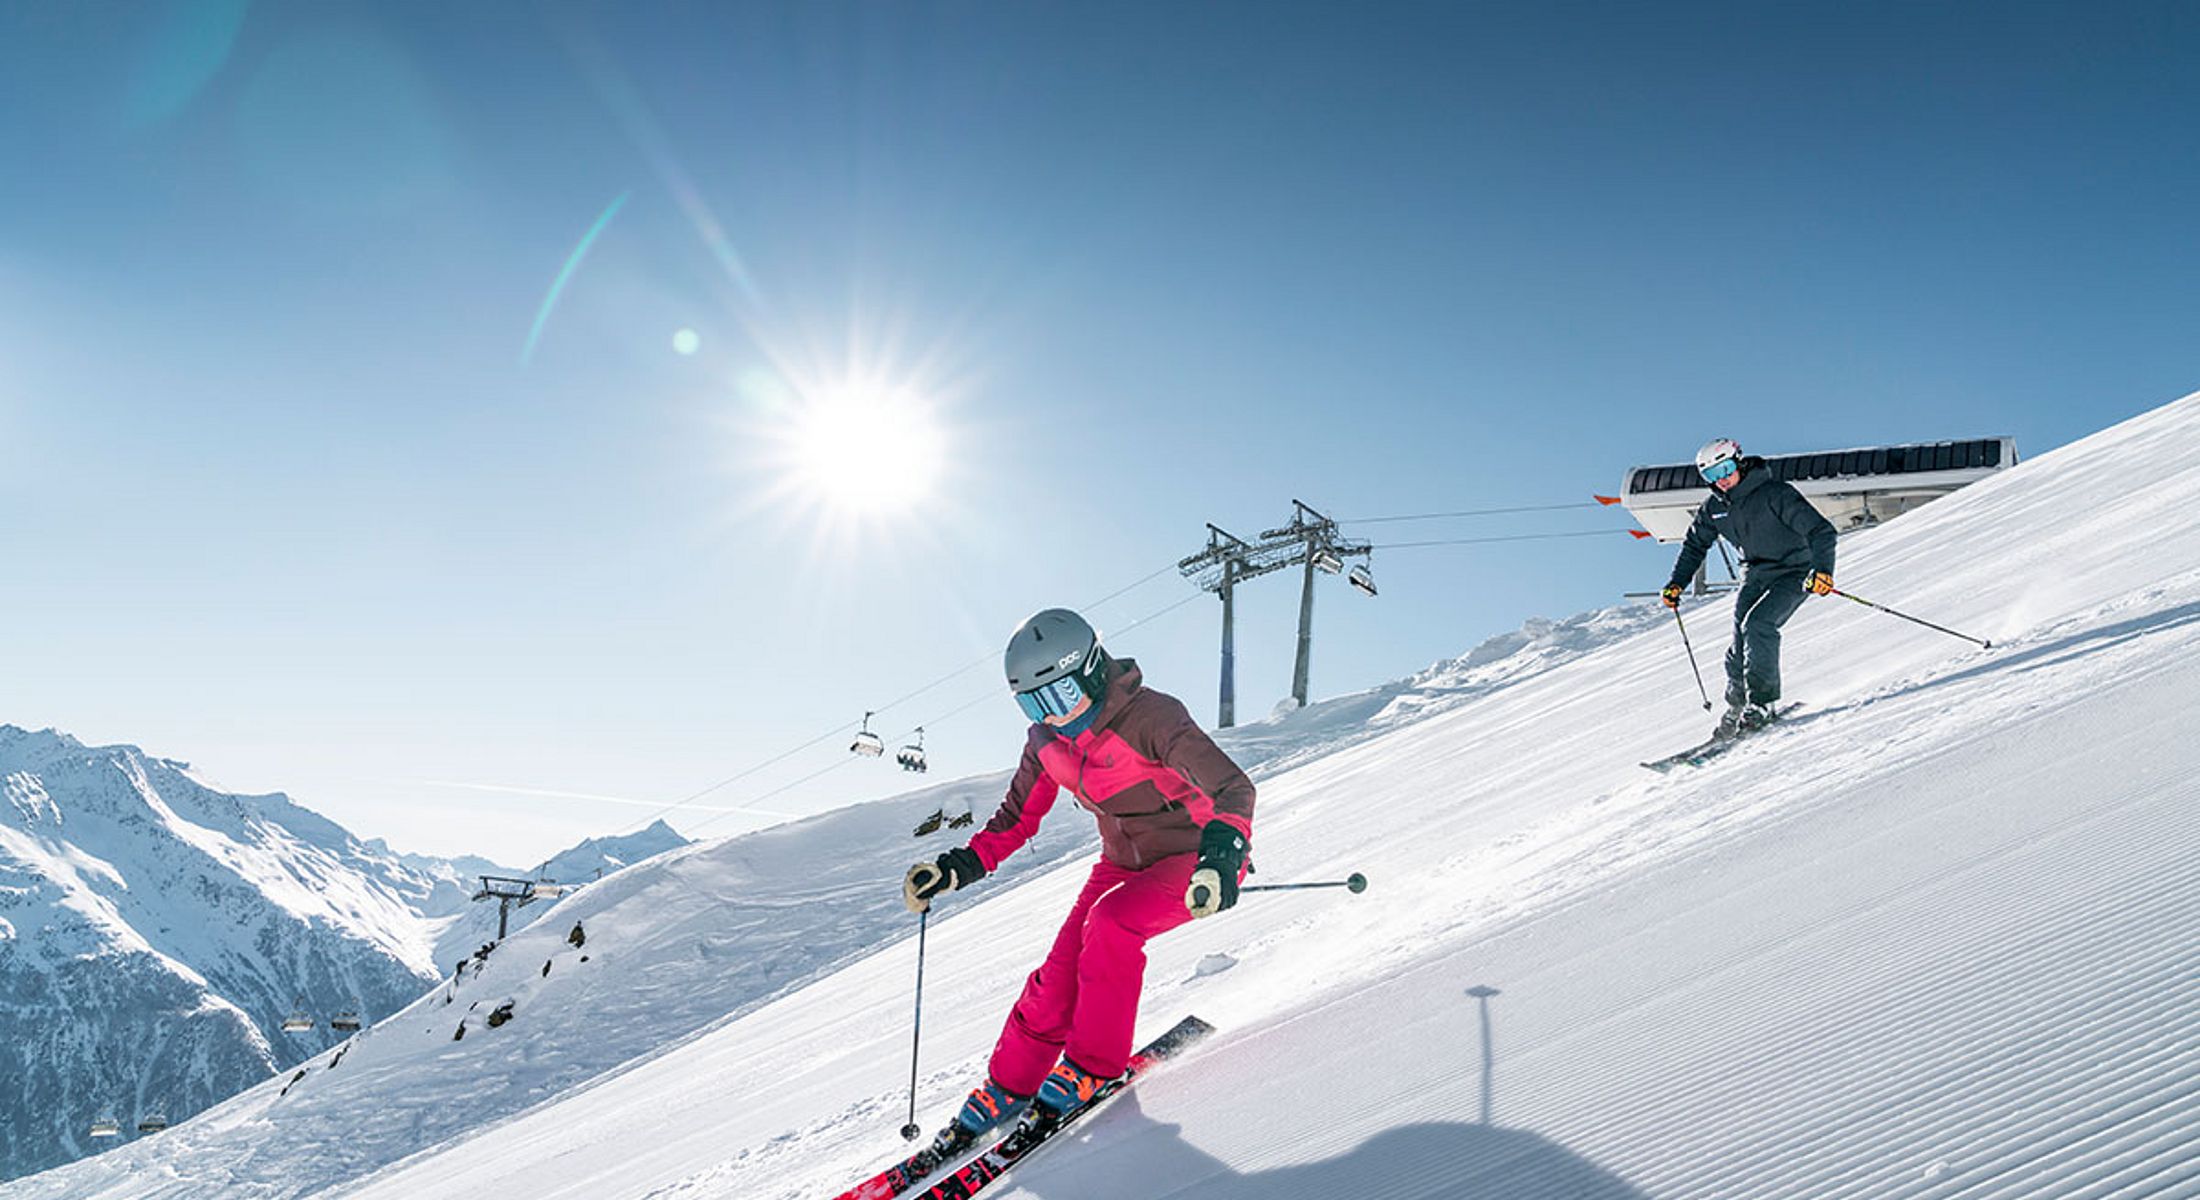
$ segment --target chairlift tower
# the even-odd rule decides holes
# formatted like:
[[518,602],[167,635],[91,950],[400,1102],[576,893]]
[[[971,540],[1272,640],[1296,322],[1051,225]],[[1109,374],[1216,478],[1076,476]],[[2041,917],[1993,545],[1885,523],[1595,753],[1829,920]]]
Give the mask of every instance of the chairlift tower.
[[1202,589],[1216,592],[1222,601],[1221,666],[1218,713],[1218,728],[1228,728],[1234,724],[1234,594],[1236,583],[1266,571],[1248,572],[1246,557],[1255,547],[1209,522],[1209,542],[1205,550],[1179,561],[1178,570],[1187,578],[1193,579]]
[[[1294,513],[1290,525],[1263,532],[1262,539],[1297,540],[1302,548],[1297,560],[1304,564],[1292,694],[1299,708],[1308,704],[1314,584],[1317,569],[1336,574],[1348,557],[1370,558],[1372,544],[1342,539],[1335,522],[1294,498]],[[1354,570],[1354,583],[1373,596],[1372,582],[1363,569]]]
[[[1216,592],[1223,602],[1220,696],[1217,728],[1229,728],[1235,725],[1234,682],[1234,592],[1239,583],[1294,566],[1304,567],[1293,697],[1302,708],[1307,702],[1310,661],[1313,584],[1315,572],[1338,573],[1347,557],[1367,558],[1373,550],[1370,544],[1342,538],[1333,521],[1295,499],[1294,515],[1289,525],[1262,533],[1258,543],[1249,543],[1210,523],[1208,547],[1179,561],[1178,571],[1204,590]],[[1354,568],[1351,577],[1354,587],[1373,596],[1373,581],[1364,564]]]
[[481,888],[471,899],[477,902],[492,899],[499,902],[499,925],[497,939],[500,943],[507,937],[509,912],[515,907],[522,907],[538,899],[550,898],[563,893],[562,888],[555,884],[535,880],[483,875]]

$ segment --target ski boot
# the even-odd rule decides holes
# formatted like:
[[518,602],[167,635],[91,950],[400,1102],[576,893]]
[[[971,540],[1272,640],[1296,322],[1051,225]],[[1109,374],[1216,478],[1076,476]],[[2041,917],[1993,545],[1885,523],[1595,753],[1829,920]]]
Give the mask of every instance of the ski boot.
[[1014,1092],[989,1079],[986,1083],[970,1092],[953,1125],[963,1130],[973,1139],[1020,1116],[1032,1098]]
[[974,1147],[983,1135],[1015,1119],[1029,1103],[1030,1098],[1010,1091],[990,1080],[972,1090],[956,1117],[936,1135],[932,1142],[908,1162],[911,1182],[930,1174]]
[[1095,1099],[1115,1079],[1086,1072],[1065,1056],[1041,1083],[1040,1089],[1020,1121],[1003,1144],[1003,1151],[1011,1160],[1048,1137],[1072,1114]]
[[1778,719],[1773,705],[1764,703],[1747,703],[1742,705],[1730,707],[1722,717],[1714,734],[1716,738],[1727,739],[1743,736],[1766,727]]

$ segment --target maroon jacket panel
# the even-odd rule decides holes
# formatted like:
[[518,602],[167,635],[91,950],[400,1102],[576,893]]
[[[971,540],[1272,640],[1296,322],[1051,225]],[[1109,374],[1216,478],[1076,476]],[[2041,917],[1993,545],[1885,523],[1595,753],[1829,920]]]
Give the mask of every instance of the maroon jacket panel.
[[969,845],[989,871],[1028,841],[1063,789],[1096,817],[1107,861],[1136,871],[1169,856],[1197,851],[1203,825],[1219,818],[1250,838],[1256,788],[1242,770],[1200,729],[1180,700],[1145,687],[1135,661],[1116,660],[1101,713],[1088,729],[1069,739],[1042,723],[1034,723],[1003,804]]

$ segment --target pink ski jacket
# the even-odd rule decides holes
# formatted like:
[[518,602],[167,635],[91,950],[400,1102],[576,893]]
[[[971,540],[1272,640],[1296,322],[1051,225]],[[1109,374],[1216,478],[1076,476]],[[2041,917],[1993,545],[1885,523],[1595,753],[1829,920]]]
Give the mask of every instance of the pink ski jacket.
[[1242,770],[1199,728],[1180,700],[1142,686],[1142,675],[1134,660],[1115,660],[1104,703],[1090,728],[1070,739],[1041,723],[1032,724],[1021,761],[1000,808],[968,845],[989,872],[1028,841],[1063,788],[1097,818],[1104,859],[1136,871],[1170,856],[1198,851],[1203,825],[1219,818],[1250,838],[1256,788]]

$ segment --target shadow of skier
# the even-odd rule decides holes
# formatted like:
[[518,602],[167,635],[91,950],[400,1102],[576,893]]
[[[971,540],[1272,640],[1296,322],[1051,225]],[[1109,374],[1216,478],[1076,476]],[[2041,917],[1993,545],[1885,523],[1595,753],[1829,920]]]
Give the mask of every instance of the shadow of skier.
[[1346,1196],[1402,1200],[1649,1200],[1645,1192],[1535,1132],[1477,1124],[1425,1123],[1382,1130],[1347,1153],[1313,1162],[1242,1174],[1181,1138],[1181,1126],[1154,1121],[1139,1110],[1134,1092],[1115,1101],[1090,1132],[1105,1137],[1105,1146],[1095,1147],[1074,1136],[1070,1145],[1057,1146],[1008,1179],[1019,1193],[1051,1200],[1166,1200],[1179,1196],[1210,1200],[1295,1200]]

